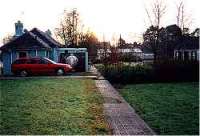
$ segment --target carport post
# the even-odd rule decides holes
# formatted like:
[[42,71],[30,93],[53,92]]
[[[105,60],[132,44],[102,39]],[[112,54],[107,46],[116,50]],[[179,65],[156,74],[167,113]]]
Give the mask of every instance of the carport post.
[[88,72],[88,52],[86,50],[85,55],[85,71]]

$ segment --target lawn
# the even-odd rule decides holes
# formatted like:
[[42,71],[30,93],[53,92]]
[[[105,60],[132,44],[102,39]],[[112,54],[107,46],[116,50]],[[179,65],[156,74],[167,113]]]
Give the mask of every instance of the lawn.
[[155,84],[145,84],[127,85],[123,87],[119,90],[121,94],[126,100],[147,123],[157,134],[163,134],[168,135],[166,134],[181,135],[185,134],[198,135],[199,133],[199,91],[198,87],[199,87],[198,83],[159,83]]
[[26,80],[1,80],[0,83],[0,123],[0,134],[36,134],[34,135],[54,134],[111,134],[110,130],[107,123],[104,118],[102,105],[103,99],[96,89],[94,80],[84,79],[28,79]]

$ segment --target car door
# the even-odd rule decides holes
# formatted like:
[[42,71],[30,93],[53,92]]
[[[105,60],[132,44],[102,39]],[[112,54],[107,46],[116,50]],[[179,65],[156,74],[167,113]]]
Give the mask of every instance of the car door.
[[56,65],[51,62],[47,60],[46,59],[48,66],[48,71],[47,69],[48,74],[52,73],[51,74],[55,73],[56,67]]
[[28,61],[29,62],[28,65],[29,70],[30,68],[31,73],[35,75],[35,74],[39,74],[40,73],[40,69],[38,65],[39,65],[39,59],[37,58],[33,58]]
[[48,63],[48,61],[44,60],[46,59],[41,58],[40,57],[39,62],[37,65],[38,69],[38,73],[43,74],[48,74],[50,71]]

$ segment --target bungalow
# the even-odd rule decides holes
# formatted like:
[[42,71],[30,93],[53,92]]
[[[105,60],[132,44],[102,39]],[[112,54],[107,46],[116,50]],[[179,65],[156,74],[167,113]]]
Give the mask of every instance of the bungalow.
[[[69,48],[71,49],[65,48],[61,48],[62,45],[52,38],[50,34],[39,30],[40,29],[34,28],[31,31],[23,30],[23,25],[19,20],[15,25],[15,35],[14,35],[12,40],[0,47],[0,49],[2,52],[3,73],[5,75],[12,75],[11,69],[11,65],[13,61],[19,58],[26,57],[32,57],[37,56],[42,57],[46,57],[56,62],[60,62],[61,58],[60,59],[61,55],[62,54],[69,50],[75,50],[75,54],[76,52],[78,56],[80,51],[84,54],[85,62],[84,64],[82,63],[84,66],[84,71],[85,71],[89,70],[87,68],[88,66],[86,62],[89,62],[85,59],[88,59],[87,54],[87,50],[83,49],[77,49]],[[72,55],[75,55],[71,53],[66,54],[65,55],[68,55],[64,57],[68,58],[66,57]],[[83,58],[83,54],[81,57]]]

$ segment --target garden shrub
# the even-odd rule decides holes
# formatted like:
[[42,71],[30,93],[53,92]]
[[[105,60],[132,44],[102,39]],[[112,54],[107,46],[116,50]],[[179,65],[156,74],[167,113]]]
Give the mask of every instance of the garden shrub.
[[108,80],[113,83],[118,83],[122,84],[131,83],[135,83],[156,82],[182,82],[195,81],[199,81],[199,63],[195,61],[177,61],[171,60],[173,61],[158,61],[156,62],[152,65],[145,64],[132,66],[133,65],[125,65],[124,63],[118,64],[108,64],[107,66],[101,65],[96,65],[97,68],[102,75]]
[[177,61],[171,60],[169,61],[159,61],[154,64],[153,69],[154,67],[155,78],[156,80],[161,81],[198,81],[199,79],[199,62],[197,61]]
[[152,73],[152,69],[151,66],[143,65],[138,65],[134,66],[126,65],[122,64],[118,65],[109,64],[108,66],[99,65],[95,66],[98,68],[99,72],[101,72],[103,76],[111,82],[116,83],[123,83],[140,82],[148,82],[148,79],[150,79],[150,73]]

